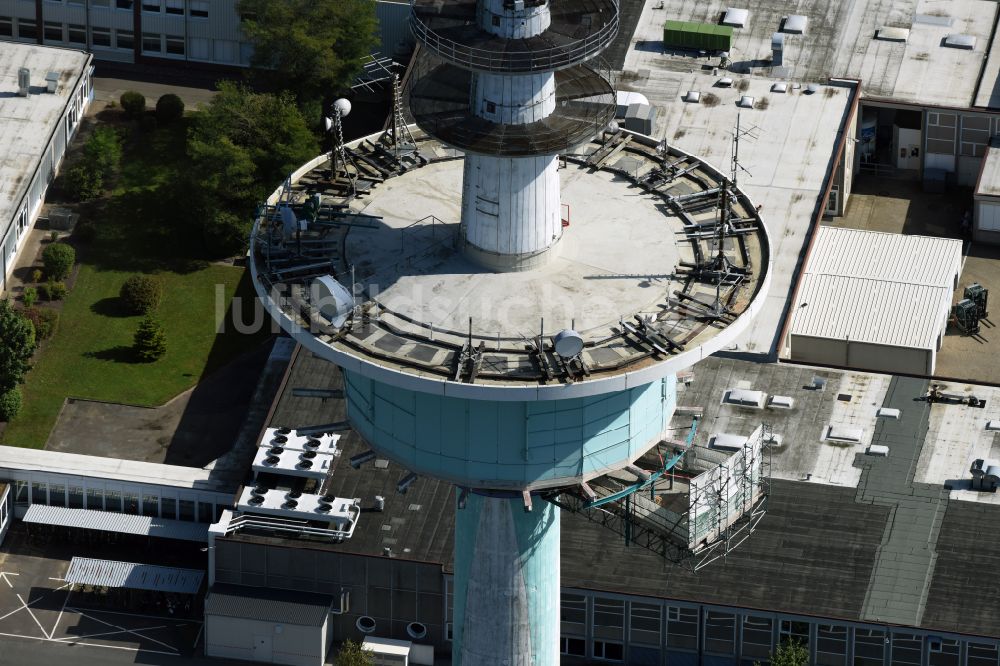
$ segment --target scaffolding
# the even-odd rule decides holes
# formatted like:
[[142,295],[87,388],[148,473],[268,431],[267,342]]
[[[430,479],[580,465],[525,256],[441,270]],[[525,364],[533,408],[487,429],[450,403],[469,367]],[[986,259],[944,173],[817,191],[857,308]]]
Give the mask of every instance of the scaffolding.
[[664,463],[658,471],[630,483],[623,473],[610,474],[573,488],[555,490],[545,498],[562,508],[579,514],[623,536],[627,546],[636,545],[652,551],[672,562],[697,570],[726,555],[745,541],[753,532],[765,514],[770,480],[770,444],[775,440],[770,427],[762,424],[735,450],[725,450],[691,445],[697,428],[696,418],[686,442],[674,442],[673,450],[665,455],[661,449],[671,446],[664,441],[645,461],[660,459]]

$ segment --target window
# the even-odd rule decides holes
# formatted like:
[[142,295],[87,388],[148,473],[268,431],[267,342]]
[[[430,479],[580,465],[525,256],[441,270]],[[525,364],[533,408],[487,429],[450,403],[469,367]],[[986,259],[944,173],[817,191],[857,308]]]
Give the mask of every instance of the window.
[[698,650],[698,632],[699,614],[697,608],[688,608],[668,607],[667,647],[694,651]]
[[63,28],[62,23],[50,21],[44,21],[44,39],[52,41],[63,41]]
[[205,523],[210,523],[213,521],[214,513],[214,505],[210,502],[198,502],[198,522]]
[[885,641],[885,632],[881,630],[856,628],[854,632],[855,636],[854,643],[854,666],[880,666],[884,663]]
[[116,7],[119,9],[129,10],[133,9],[134,4],[133,0],[116,0]]
[[105,511],[122,512],[122,501],[121,492],[116,490],[110,490],[105,493]]
[[157,53],[161,52],[161,39],[159,34],[143,32],[142,35],[142,48],[143,52],[151,53]]
[[166,0],[165,7],[166,14],[177,15],[184,15],[184,0]]
[[17,506],[25,506],[30,504],[29,495],[29,485],[27,481],[15,481],[15,494],[14,501]]
[[66,489],[64,485],[56,485],[54,484],[49,486],[49,505],[57,507],[66,507]]
[[960,644],[958,640],[950,639],[941,639],[928,637],[928,650],[929,654],[928,661],[929,666],[959,666],[960,652]]
[[77,486],[70,486],[68,490],[68,507],[75,509],[82,509],[84,500],[84,488]]
[[611,661],[623,661],[624,657],[624,650],[622,644],[597,640],[595,640],[593,658]]
[[892,666],[920,666],[923,641],[919,636],[911,634],[892,633],[891,656],[890,662]]
[[139,495],[132,493],[126,493],[123,495],[124,505],[123,511],[126,513],[135,515],[139,513]]
[[155,495],[144,494],[143,496],[142,509],[143,516],[159,517],[159,498]]
[[707,611],[705,615],[705,652],[723,655],[733,655],[735,650],[735,614],[716,611]]
[[24,39],[37,39],[37,24],[35,20],[30,19],[19,18],[17,19],[18,33],[18,37]]
[[104,510],[104,498],[103,491],[100,489],[88,488],[86,495],[86,508],[92,510]]
[[209,40],[205,38],[190,37],[189,40],[189,57],[193,59],[202,60],[207,60],[210,58],[209,45]]
[[967,645],[967,666],[996,666],[998,662],[998,649],[996,644],[989,644],[969,642]]
[[130,30],[116,30],[116,44],[118,49],[134,50],[134,33]]
[[586,642],[583,638],[566,637],[562,637],[561,642],[560,653],[565,655],[586,657]]
[[174,55],[185,55],[185,47],[184,38],[179,36],[166,35],[165,39],[166,47],[166,53]]
[[563,593],[561,596],[561,621],[562,633],[566,634],[585,635],[586,631],[587,613],[587,598],[581,595]]
[[39,482],[32,483],[31,500],[31,504],[47,504],[47,485]]
[[13,36],[13,21],[11,17],[5,16],[0,16],[0,36]]
[[81,44],[86,44],[86,28],[84,25],[72,24],[68,24],[68,40],[70,43]]
[[111,40],[110,29],[104,28],[93,27],[91,31],[91,42],[93,46],[111,47]]
[[176,499],[172,498],[165,498],[161,498],[161,517],[168,519],[176,519],[177,517],[176,513],[177,505]]
[[818,666],[844,666],[846,659],[847,637],[848,631],[846,627],[834,625],[821,625],[817,625],[816,656],[815,660]]
[[593,634],[595,638],[607,638],[621,641],[623,637],[624,621],[624,601],[598,598],[593,599]]
[[110,7],[110,0],[90,0],[90,5],[93,7]]
[[190,0],[190,16],[194,18],[208,18],[209,14],[209,4],[208,0]]
[[773,619],[765,617],[745,616],[743,620],[742,639],[742,658],[754,658],[764,660],[770,660],[772,647]]
[[809,647],[809,624],[805,622],[789,620],[781,620],[779,642],[794,641],[799,643],[807,648]]
[[161,7],[160,0],[142,0],[142,10],[148,12],[154,12],[158,13],[161,11]]
[[633,602],[630,606],[630,625],[629,642],[648,645],[660,645],[661,639],[661,622],[662,616],[661,607],[642,603]]

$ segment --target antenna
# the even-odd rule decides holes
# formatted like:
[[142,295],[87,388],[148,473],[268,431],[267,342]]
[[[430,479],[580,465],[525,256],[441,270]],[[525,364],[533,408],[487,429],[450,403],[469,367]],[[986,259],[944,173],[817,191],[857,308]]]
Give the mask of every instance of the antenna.
[[408,154],[416,151],[416,143],[408,128],[404,115],[401,80],[398,74],[392,74],[393,98],[393,109],[391,118],[387,128],[380,138],[380,142],[388,146],[392,151],[395,157],[399,158],[401,154]]
[[[356,178],[357,168],[347,152],[343,136],[342,121],[351,111],[352,107],[350,101],[344,98],[340,98],[334,102],[331,117],[324,118],[327,131],[333,133],[333,146],[330,153],[331,165],[331,180],[335,181],[338,177],[338,172],[342,169],[349,181],[352,195],[356,195]],[[354,168],[353,173],[347,166]]]

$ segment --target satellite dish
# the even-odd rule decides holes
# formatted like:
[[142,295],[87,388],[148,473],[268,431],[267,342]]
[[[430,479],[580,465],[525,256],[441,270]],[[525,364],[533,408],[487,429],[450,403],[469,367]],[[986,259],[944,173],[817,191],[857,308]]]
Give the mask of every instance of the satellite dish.
[[330,132],[333,127],[333,119],[329,117],[325,117],[323,119],[325,131]]
[[618,123],[612,120],[607,127],[607,133],[617,133],[620,128]]
[[552,340],[556,352],[560,357],[568,359],[578,356],[582,351],[584,347],[584,342],[582,336],[572,329],[564,329],[555,335]]
[[336,111],[338,111],[341,117],[347,117],[350,113],[352,109],[352,106],[349,100],[341,98],[334,102],[334,107]]

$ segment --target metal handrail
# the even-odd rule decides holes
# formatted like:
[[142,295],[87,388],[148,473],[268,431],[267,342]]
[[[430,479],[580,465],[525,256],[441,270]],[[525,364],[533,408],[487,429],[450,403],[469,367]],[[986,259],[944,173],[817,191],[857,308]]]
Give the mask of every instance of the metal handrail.
[[451,63],[471,70],[499,73],[520,73],[553,71],[579,64],[597,55],[609,46],[617,35],[619,28],[619,0],[611,0],[615,7],[614,18],[598,31],[569,45],[535,50],[501,52],[470,47],[442,36],[421,20],[414,8],[415,0],[411,0],[410,26],[415,36],[424,46]]

